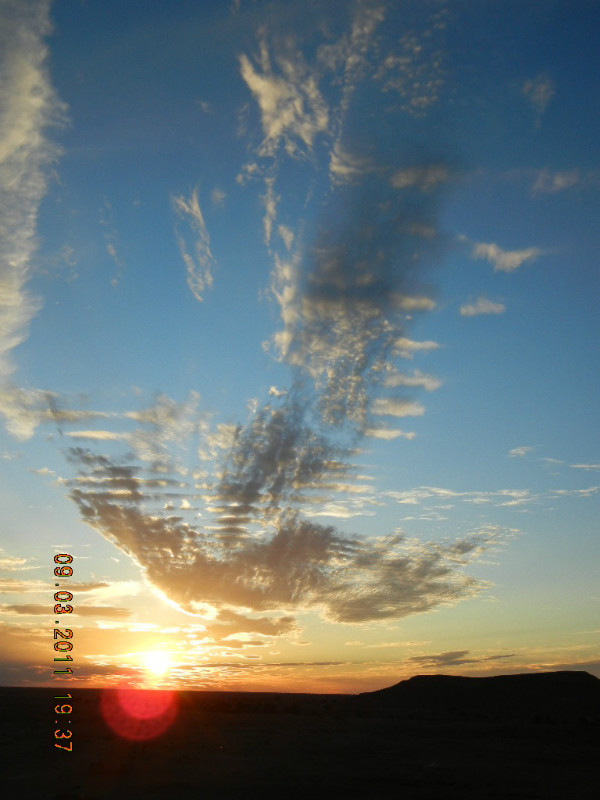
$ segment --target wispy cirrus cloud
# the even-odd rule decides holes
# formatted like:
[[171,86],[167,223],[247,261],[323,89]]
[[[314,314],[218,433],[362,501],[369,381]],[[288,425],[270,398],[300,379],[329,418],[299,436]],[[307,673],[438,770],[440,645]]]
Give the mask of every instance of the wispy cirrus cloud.
[[518,457],[521,458],[535,451],[535,446],[518,446],[510,450],[508,455],[512,458]]
[[42,306],[41,300],[27,290],[32,261],[37,247],[36,232],[38,209],[47,189],[49,170],[60,154],[60,148],[47,137],[48,130],[64,121],[65,107],[55,93],[47,68],[47,49],[44,38],[50,32],[49,3],[42,1],[23,4],[3,3],[0,11],[0,186],[0,412],[4,415],[8,431],[19,439],[30,438],[35,428],[35,420],[19,411],[19,390],[11,380],[16,368],[13,358],[13,350],[27,338],[29,324]]
[[425,30],[407,30],[399,40],[398,47],[382,59],[376,74],[377,79],[381,82],[382,90],[399,98],[401,110],[415,117],[423,117],[438,101],[445,83],[444,62],[444,51],[440,45],[439,34],[446,28],[448,9],[441,9],[433,14],[427,21]]
[[415,432],[408,432],[398,429],[383,427],[367,427],[364,432],[365,436],[382,440],[389,441],[399,438],[404,438],[409,440],[415,438],[416,434]]
[[[39,593],[43,594],[47,591],[48,585],[47,581],[39,580],[32,580],[10,579],[0,579],[0,592],[12,594],[33,593]],[[101,589],[109,588],[109,584],[105,582],[80,582],[74,581],[69,584],[71,590],[79,592],[92,592]],[[3,568],[0,562],[0,568]]]
[[536,125],[539,125],[541,117],[545,112],[555,93],[555,85],[551,78],[546,74],[539,74],[533,78],[525,81],[522,88],[523,95],[527,98],[534,110],[537,116]]
[[459,491],[442,487],[421,486],[404,490],[392,490],[385,492],[384,496],[388,497],[403,505],[419,505],[424,501],[438,500],[446,503],[458,500],[469,503],[478,504],[494,503],[499,506],[512,506],[523,505],[537,501],[540,496],[527,489],[505,489],[486,491],[463,490]]
[[512,272],[521,267],[524,263],[535,260],[542,254],[542,250],[537,247],[531,247],[520,250],[509,251],[504,250],[494,243],[484,243],[480,242],[475,244],[472,251],[472,257],[475,259],[484,259],[493,265],[495,271]]
[[24,558],[5,555],[1,555],[4,551],[0,547],[0,569],[7,571],[19,571],[27,568],[27,560]]
[[583,177],[579,169],[551,171],[545,168],[539,171],[532,187],[533,194],[555,194],[563,191],[581,186],[589,180]]
[[460,315],[463,316],[470,317],[482,315],[498,315],[504,313],[507,307],[504,304],[495,302],[483,297],[479,297],[475,302],[461,305],[460,310]]
[[37,426],[46,423],[54,423],[62,433],[63,426],[74,423],[88,423],[94,420],[107,419],[114,415],[108,412],[73,407],[74,403],[72,398],[48,390],[28,389],[17,387],[12,384],[5,384],[0,390],[0,405],[4,410],[8,420],[7,427],[18,439],[27,439],[32,436]]
[[401,358],[412,359],[415,353],[422,352],[427,352],[437,350],[441,345],[433,340],[421,341],[412,340],[405,336],[401,336],[393,342],[394,350]]
[[353,154],[344,148],[339,141],[334,144],[331,152],[330,159],[330,176],[333,184],[353,183],[359,181],[365,176],[376,171],[376,167],[370,159]]
[[265,193],[261,198],[264,206],[265,212],[263,220],[264,232],[264,240],[266,245],[270,246],[273,227],[276,217],[277,211],[277,207],[280,197],[275,193],[274,188],[275,179],[272,175],[265,178]]
[[[281,360],[312,381],[323,423],[378,428],[368,422],[369,404],[383,378],[383,369],[389,356],[414,356],[404,331],[411,312],[431,311],[436,303],[427,291],[420,291],[419,274],[424,264],[434,261],[441,239],[435,219],[442,188],[453,180],[451,170],[444,160],[414,153],[401,165],[391,165],[375,136],[370,138],[368,155],[363,155],[349,131],[353,100],[370,80],[381,90],[383,76],[377,76],[373,55],[378,53],[380,32],[387,12],[384,5],[361,4],[352,11],[346,29],[318,48],[312,62],[303,57],[295,36],[270,34],[268,26],[260,30],[257,57],[239,57],[241,75],[259,108],[263,138],[255,153],[259,163],[249,162],[239,175],[240,183],[257,176],[265,181],[265,192],[259,197],[264,207],[264,241],[275,259],[270,292],[280,307],[283,328],[270,339],[271,350]],[[312,159],[319,139],[330,151],[330,180],[337,190],[312,243],[292,240],[286,227],[282,236],[287,252],[283,257],[272,243],[280,197],[275,188],[282,155]],[[330,83],[329,106],[319,88],[327,79]],[[395,344],[405,338],[407,345],[401,352]]]
[[316,136],[327,131],[330,111],[319,90],[316,76],[309,68],[299,51],[281,43],[280,51],[272,58],[266,39],[262,38],[259,43],[259,54],[253,61],[244,53],[239,58],[241,75],[259,106],[264,137],[259,153],[263,156],[273,156],[281,145],[289,155],[295,155],[302,150],[312,149]]
[[[129,609],[122,607],[100,606],[87,606],[81,603],[78,603],[74,613],[83,616],[94,616],[119,619],[127,618],[133,614]],[[33,616],[42,615],[47,616],[50,608],[47,604],[14,604],[10,605],[0,605],[0,613],[10,615],[20,615]]]
[[406,661],[411,665],[436,668],[442,667],[491,662],[495,662],[515,657],[516,653],[504,653],[480,656],[473,654],[471,650],[458,650],[456,651],[449,651],[437,654],[426,654],[409,657]]
[[212,287],[213,279],[213,270],[216,263],[210,248],[210,238],[199,203],[197,191],[195,188],[190,197],[176,196],[172,198],[172,206],[179,219],[186,222],[190,229],[184,234],[182,224],[177,224],[176,229],[176,237],[180,252],[186,268],[188,286],[197,300],[203,301],[205,290]]
[[339,106],[336,112],[337,141],[339,144],[339,135],[353,95],[358,85],[370,72],[369,56],[375,45],[375,33],[385,18],[386,11],[383,5],[361,3],[356,6],[349,30],[341,35],[336,42],[320,45],[316,58],[320,66],[337,76],[337,81],[341,86],[341,94]]
[[70,438],[103,441],[120,441],[128,439],[128,434],[124,433],[119,433],[114,431],[104,430],[80,430],[76,431],[67,431],[64,435]]
[[442,385],[442,381],[434,376],[423,373],[417,369],[410,374],[397,371],[395,368],[391,367],[386,370],[386,374],[383,385],[387,388],[392,388],[400,386],[419,388],[423,388],[427,391],[435,391]]
[[219,188],[220,187],[216,187],[211,191],[211,195],[210,195],[213,206],[220,208],[224,208],[226,198],[227,196],[226,192]]
[[397,170],[391,175],[390,182],[394,188],[402,189],[416,187],[425,192],[432,190],[439,184],[447,183],[450,179],[450,171],[447,165],[442,163],[434,163],[421,166],[414,166]]
[[391,355],[436,347],[430,343],[412,343],[405,335],[408,313],[432,310],[436,302],[420,290],[420,264],[432,263],[438,241],[413,233],[413,223],[433,225],[436,202],[435,194],[415,187],[396,191],[385,182],[374,178],[349,189],[349,197],[332,219],[326,219],[311,250],[304,253],[303,263],[298,259],[275,259],[272,292],[280,307],[283,326],[270,340],[279,357],[311,378],[319,397],[319,406],[325,422],[337,424],[349,422],[359,427],[365,425],[372,396],[384,379]]
[[393,416],[397,417],[416,416],[424,415],[425,409],[422,404],[401,398],[377,398],[372,405],[372,413],[378,416]]

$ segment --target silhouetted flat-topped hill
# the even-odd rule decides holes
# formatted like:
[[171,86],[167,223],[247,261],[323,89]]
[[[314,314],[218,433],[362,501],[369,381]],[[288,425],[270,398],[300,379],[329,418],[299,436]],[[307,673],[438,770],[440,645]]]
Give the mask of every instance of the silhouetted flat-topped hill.
[[357,700],[366,708],[380,709],[387,708],[390,713],[417,712],[430,714],[472,716],[478,714],[511,715],[536,712],[545,715],[600,717],[600,680],[585,671],[560,671],[483,677],[470,677],[439,675],[419,675],[384,689],[359,695]]
[[[0,688],[0,742],[7,767],[3,776],[6,795],[30,800],[188,800],[191,796],[212,800],[240,800],[249,796],[295,800],[309,796],[372,800],[475,800],[552,800],[557,797],[596,800],[598,785],[597,757],[600,746],[600,680],[582,671],[470,678],[439,675],[415,677],[385,689],[358,695],[317,695],[288,693],[183,691],[177,694],[177,715],[164,734],[144,742],[124,739],[108,726],[101,712],[102,690],[71,687],[72,700],[55,700],[55,688]],[[68,727],[73,745],[72,752],[56,748],[55,729]],[[66,722],[57,717],[56,702],[72,705]]]

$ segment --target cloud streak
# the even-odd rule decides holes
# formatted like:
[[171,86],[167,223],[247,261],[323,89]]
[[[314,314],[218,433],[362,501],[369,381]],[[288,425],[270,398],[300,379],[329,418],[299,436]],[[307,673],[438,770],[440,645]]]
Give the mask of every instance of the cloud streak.
[[[191,613],[217,612],[217,624],[238,623],[247,632],[258,632],[247,620],[251,614],[279,614],[280,624],[263,615],[262,630],[279,634],[296,628],[295,616],[312,609],[331,621],[354,623],[400,618],[474,595],[483,585],[463,572],[466,566],[502,539],[498,529],[483,529],[451,543],[420,542],[394,534],[365,538],[344,534],[333,526],[321,524],[299,513],[303,507],[319,505],[321,494],[330,503],[334,494],[361,493],[365,489],[352,481],[351,450],[333,443],[312,425],[310,409],[297,392],[276,399],[277,406],[268,405],[258,410],[244,427],[238,427],[220,455],[222,466],[215,481],[202,482],[198,499],[217,525],[200,524],[187,511],[172,513],[161,509],[166,499],[175,496],[193,499],[187,480],[155,472],[151,462],[119,460],[80,448],[69,448],[67,454],[78,474],[66,483],[84,521],[144,568],[146,579],[172,601]],[[159,427],[153,432],[159,442],[162,435]],[[176,483],[184,494],[172,493]],[[145,437],[134,432],[132,440]]]
[[319,90],[315,76],[310,70],[299,52],[290,48],[277,53],[273,61],[266,41],[263,37],[259,43],[259,54],[254,62],[244,53],[239,58],[241,75],[259,106],[264,137],[260,150],[261,156],[273,156],[281,145],[289,155],[296,155],[303,151],[311,151],[317,134],[327,132],[329,119],[328,108]]
[[524,95],[530,103],[537,116],[536,125],[539,126],[540,119],[546,110],[555,93],[555,85],[548,75],[540,74],[526,81],[523,85],[522,91]]
[[536,259],[543,253],[538,247],[532,247],[514,251],[510,251],[502,250],[496,243],[476,243],[472,252],[473,259],[482,259],[486,260],[493,265],[495,272],[500,271],[510,273],[520,268],[525,263]]
[[482,315],[496,315],[503,314],[507,307],[501,303],[497,303],[483,297],[479,297],[475,302],[461,305],[460,310],[460,315],[463,316],[470,317]]
[[[325,423],[338,425],[348,422],[360,429],[366,426],[372,396],[383,381],[390,359],[403,343],[406,352],[412,343],[404,335],[409,312],[432,310],[436,303],[420,287],[422,272],[436,259],[437,237],[423,237],[420,232],[423,225],[435,231],[434,220],[437,198],[433,189],[425,191],[421,186],[411,186],[404,190],[397,190],[373,176],[356,187],[345,188],[333,213],[327,214],[313,247],[305,255],[304,264],[292,259],[276,259],[272,289],[279,306],[284,326],[271,340],[278,357],[311,378],[318,394],[321,414]],[[435,345],[412,344],[412,352]]]
[[60,150],[46,135],[47,130],[63,122],[65,109],[52,87],[46,66],[47,50],[44,39],[50,30],[48,14],[49,2],[3,3],[0,9],[0,161],[0,409],[10,433],[20,439],[27,439],[34,433],[35,421],[19,412],[19,391],[11,380],[16,368],[13,359],[13,350],[27,338],[29,324],[41,307],[41,300],[32,296],[26,287],[30,276],[32,258],[37,247],[36,228],[38,209],[46,192],[49,169],[59,156]]
[[210,238],[198,200],[196,188],[188,199],[183,196],[172,197],[172,206],[179,219],[188,223],[189,228],[195,239],[192,244],[188,236],[184,235],[181,225],[176,226],[176,237],[179,249],[186,268],[188,286],[198,301],[203,302],[205,290],[212,287],[215,262],[210,247]]

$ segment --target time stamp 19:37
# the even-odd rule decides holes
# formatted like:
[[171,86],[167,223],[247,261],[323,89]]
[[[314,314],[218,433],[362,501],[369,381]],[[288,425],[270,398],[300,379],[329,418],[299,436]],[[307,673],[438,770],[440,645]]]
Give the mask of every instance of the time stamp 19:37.
[[[70,653],[73,648],[73,631],[69,627],[62,630],[58,627],[54,628],[54,662],[74,662]],[[73,613],[73,606],[68,604],[73,598],[73,593],[62,589],[54,593],[54,615]],[[73,556],[62,553],[54,556],[54,563],[61,565],[54,568],[54,575],[59,579],[71,578],[73,574],[73,569],[70,565],[73,561]],[[55,747],[72,752],[73,741],[62,741],[63,740],[71,740],[72,734],[71,730],[58,728],[54,732],[54,738],[59,741],[55,741]],[[57,704],[54,709],[56,717],[55,724],[71,724],[71,720],[66,718],[72,715],[72,704]],[[58,664],[54,663],[54,676],[73,674],[73,670],[70,666],[60,669]],[[72,699],[70,692],[64,695],[54,696],[54,699]],[[59,626],[60,622],[57,618],[54,625]],[[61,583],[55,583],[55,588],[59,587]]]

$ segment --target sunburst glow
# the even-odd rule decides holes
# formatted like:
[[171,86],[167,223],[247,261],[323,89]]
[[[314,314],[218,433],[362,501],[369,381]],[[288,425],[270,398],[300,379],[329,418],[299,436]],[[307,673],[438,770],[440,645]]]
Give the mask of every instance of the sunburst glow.
[[169,654],[164,651],[149,651],[143,655],[143,663],[146,669],[154,676],[162,676],[168,671],[171,665],[171,659]]

